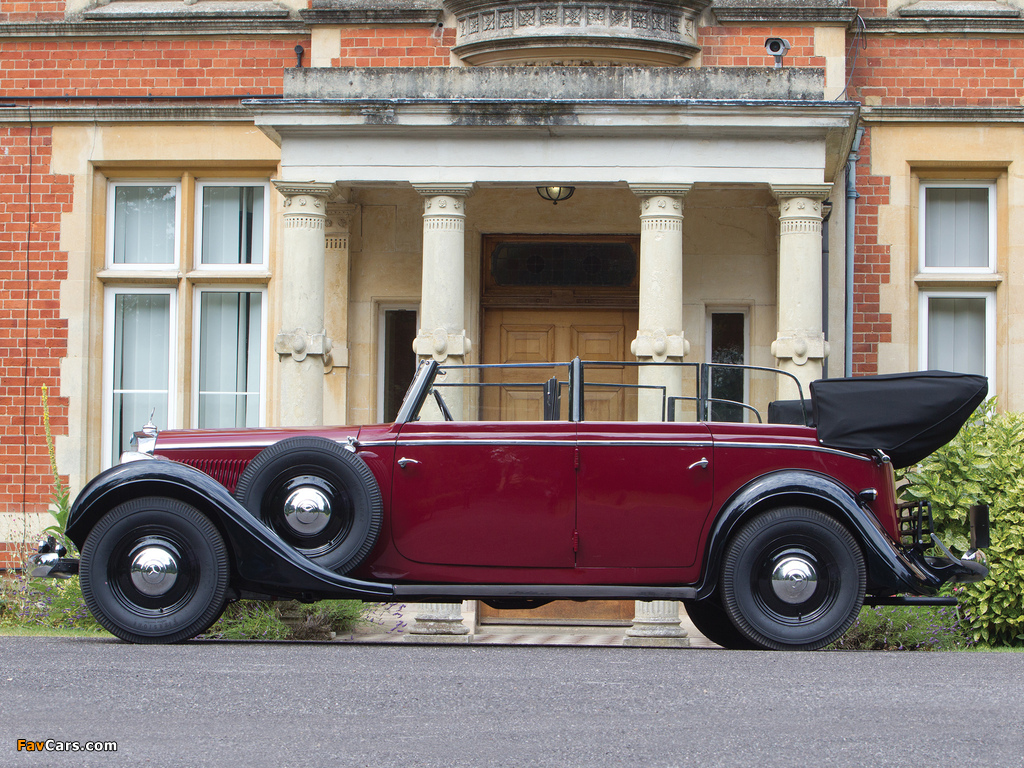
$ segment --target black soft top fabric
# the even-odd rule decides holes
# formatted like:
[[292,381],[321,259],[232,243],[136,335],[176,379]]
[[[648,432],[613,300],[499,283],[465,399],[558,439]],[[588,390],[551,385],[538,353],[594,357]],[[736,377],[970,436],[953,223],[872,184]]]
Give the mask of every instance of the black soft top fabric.
[[813,415],[820,443],[829,447],[860,451],[877,449],[886,452],[896,468],[907,467],[918,462],[951,440],[988,394],[987,378],[983,376],[939,371],[918,372],[875,376],[816,380],[810,386]]

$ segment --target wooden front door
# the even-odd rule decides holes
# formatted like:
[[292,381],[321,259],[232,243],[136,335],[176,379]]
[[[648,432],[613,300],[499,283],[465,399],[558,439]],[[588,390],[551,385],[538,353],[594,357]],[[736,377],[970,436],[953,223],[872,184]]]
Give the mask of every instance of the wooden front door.
[[[637,331],[638,313],[630,309],[597,309],[576,307],[571,309],[486,309],[484,315],[483,362],[487,364],[565,362],[577,356],[586,361],[623,361],[631,358],[629,346]],[[479,617],[482,624],[521,623],[568,624],[629,624],[634,614],[634,601],[557,601],[533,610],[496,610],[481,603]],[[585,419],[596,421],[636,420],[636,391],[625,385],[636,384],[636,368],[610,365],[606,367],[588,367],[588,383],[601,384],[588,391]],[[519,397],[515,387],[497,389],[492,396],[499,401],[494,403],[502,419],[541,420],[537,397]],[[562,418],[566,418],[567,392],[562,392]],[[502,371],[502,378],[508,380],[507,372]],[[552,376],[560,372],[553,368]]]

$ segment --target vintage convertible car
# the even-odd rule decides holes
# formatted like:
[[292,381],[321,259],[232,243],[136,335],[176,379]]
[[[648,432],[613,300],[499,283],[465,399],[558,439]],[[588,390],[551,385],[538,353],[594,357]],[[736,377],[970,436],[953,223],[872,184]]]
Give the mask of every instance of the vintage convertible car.
[[[950,603],[937,592],[944,583],[984,578],[988,508],[972,509],[973,549],[958,558],[931,531],[929,505],[897,503],[893,468],[912,464],[952,438],[987,393],[985,378],[940,372],[817,381],[810,398],[770,403],[768,424],[752,406],[712,396],[725,366],[589,362],[571,363],[511,366],[420,366],[393,423],[358,427],[155,431],[151,426],[136,435],[136,448],[82,489],[70,514],[66,534],[81,550],[80,562],[46,544],[35,558],[39,575],[79,574],[86,603],[101,624],[123,640],[142,643],[176,642],[208,629],[229,601],[242,598],[449,602],[476,598],[496,607],[530,608],[557,599],[681,600],[696,626],[713,641],[730,648],[818,649],[849,628],[864,603]],[[768,370],[747,368],[730,376],[748,391],[775,392],[753,378]]]

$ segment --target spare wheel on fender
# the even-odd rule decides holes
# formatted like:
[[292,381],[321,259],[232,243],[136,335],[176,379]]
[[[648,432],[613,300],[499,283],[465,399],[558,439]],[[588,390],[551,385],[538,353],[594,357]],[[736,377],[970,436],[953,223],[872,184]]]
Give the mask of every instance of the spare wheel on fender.
[[235,491],[235,497],[242,505],[302,554],[324,567],[345,574],[361,564],[373,548],[381,527],[382,505],[380,490],[371,470],[356,454],[336,442],[322,437],[305,436],[286,439],[264,449],[244,470]]

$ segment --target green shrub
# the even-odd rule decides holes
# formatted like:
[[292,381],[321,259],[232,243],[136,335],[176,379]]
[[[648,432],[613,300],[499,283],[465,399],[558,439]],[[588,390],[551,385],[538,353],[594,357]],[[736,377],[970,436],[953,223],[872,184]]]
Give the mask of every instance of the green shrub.
[[971,420],[949,444],[903,474],[907,483],[900,491],[907,500],[931,499],[936,531],[947,545],[962,552],[968,548],[967,510],[974,503],[988,504],[990,509],[992,544],[986,551],[990,570],[989,576],[981,582],[955,587],[967,631],[974,640],[990,645],[1024,645],[1024,413],[996,414],[991,403]]

